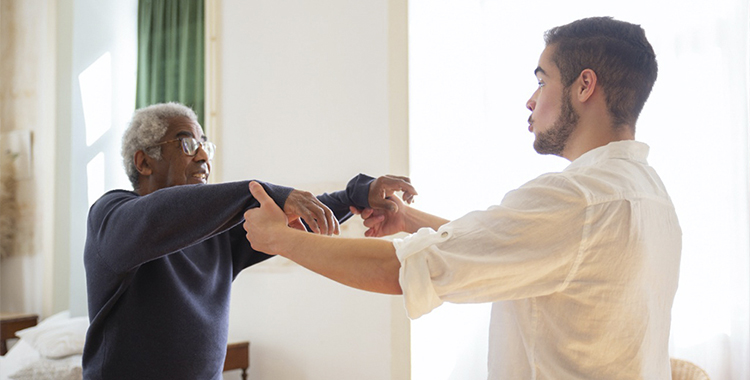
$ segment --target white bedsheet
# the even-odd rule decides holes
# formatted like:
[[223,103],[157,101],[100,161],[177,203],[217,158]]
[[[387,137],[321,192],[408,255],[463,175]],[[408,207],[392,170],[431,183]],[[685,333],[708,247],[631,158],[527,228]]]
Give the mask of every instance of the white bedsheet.
[[88,325],[84,317],[70,318],[69,313],[63,312],[46,319],[36,326],[28,329],[21,330],[16,333],[20,338],[10,349],[5,356],[0,356],[0,380],[82,380],[81,360],[86,329]]

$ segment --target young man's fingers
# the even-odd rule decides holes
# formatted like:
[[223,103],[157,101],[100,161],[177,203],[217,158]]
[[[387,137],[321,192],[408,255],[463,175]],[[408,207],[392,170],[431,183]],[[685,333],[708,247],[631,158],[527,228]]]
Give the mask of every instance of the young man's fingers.
[[252,180],[249,184],[249,189],[254,198],[259,202],[261,206],[271,203],[275,204],[272,198],[268,195],[263,187],[258,183]]

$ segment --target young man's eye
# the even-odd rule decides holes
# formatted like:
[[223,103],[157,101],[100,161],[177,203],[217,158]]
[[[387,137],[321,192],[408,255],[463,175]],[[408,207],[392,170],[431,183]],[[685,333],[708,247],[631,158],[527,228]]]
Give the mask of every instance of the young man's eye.
[[540,79],[538,82],[538,86],[541,87],[542,87],[546,84],[542,81]]

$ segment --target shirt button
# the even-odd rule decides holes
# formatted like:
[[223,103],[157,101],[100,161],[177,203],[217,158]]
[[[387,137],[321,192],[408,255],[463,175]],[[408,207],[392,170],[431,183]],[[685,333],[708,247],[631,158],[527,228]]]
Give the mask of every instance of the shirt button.
[[449,234],[449,233],[445,231],[441,233],[441,237],[443,238],[447,238]]

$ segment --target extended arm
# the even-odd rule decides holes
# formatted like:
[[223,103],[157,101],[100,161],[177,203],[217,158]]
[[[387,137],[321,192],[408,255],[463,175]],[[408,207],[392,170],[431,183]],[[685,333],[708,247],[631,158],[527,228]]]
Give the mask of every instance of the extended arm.
[[[92,206],[88,220],[87,253],[105,261],[112,271],[122,272],[148,261],[184,248],[223,232],[241,223],[244,211],[249,208],[258,207],[258,203],[248,191],[248,181],[211,185],[188,185],[165,188],[143,196],[128,191],[114,191],[106,194]],[[300,216],[312,221],[312,231],[329,234],[334,233],[331,212],[316,197],[294,196],[300,192],[290,188],[264,183],[275,204],[283,207],[287,214]]]
[[247,237],[254,249],[271,254],[279,254],[317,273],[349,286],[370,291],[391,294],[401,294],[401,289],[398,281],[400,265],[393,246],[389,241],[373,239],[347,239],[308,234],[287,227],[288,222],[286,216],[273,202],[259,184],[251,183],[250,188],[253,195],[262,206],[245,212]]
[[[247,191],[247,181],[213,185],[192,185],[178,186],[162,189],[144,196],[139,196],[132,192],[114,191],[106,194],[92,206],[88,220],[87,246],[93,249],[91,252],[107,262],[111,269],[117,271],[126,271],[135,266],[169,253],[176,251],[224,231],[242,221],[243,212],[248,208],[258,204]],[[271,185],[270,190],[276,201],[282,205],[290,189]]]
[[[345,285],[364,290],[388,294],[401,294],[401,289],[398,281],[400,265],[393,246],[390,242],[385,240],[364,238],[356,239],[336,238],[322,235],[306,234],[290,228],[284,228],[283,233],[278,235],[279,239],[270,251],[283,256],[315,272]],[[251,243],[255,249],[256,243]]]
[[339,222],[344,222],[354,213],[359,213],[359,210],[368,209],[396,210],[401,203],[393,194],[400,191],[405,202],[410,203],[417,194],[408,177],[387,175],[375,178],[360,173],[349,181],[345,190],[322,194],[317,198],[332,210]]
[[448,220],[413,208],[405,205],[396,197],[389,197],[390,201],[396,205],[396,210],[390,210],[367,208],[363,210],[351,209],[352,213],[360,214],[364,221],[364,225],[369,228],[364,234],[369,237],[378,237],[387,236],[401,232],[414,233],[421,228],[428,227],[437,230],[443,225],[449,222]]

